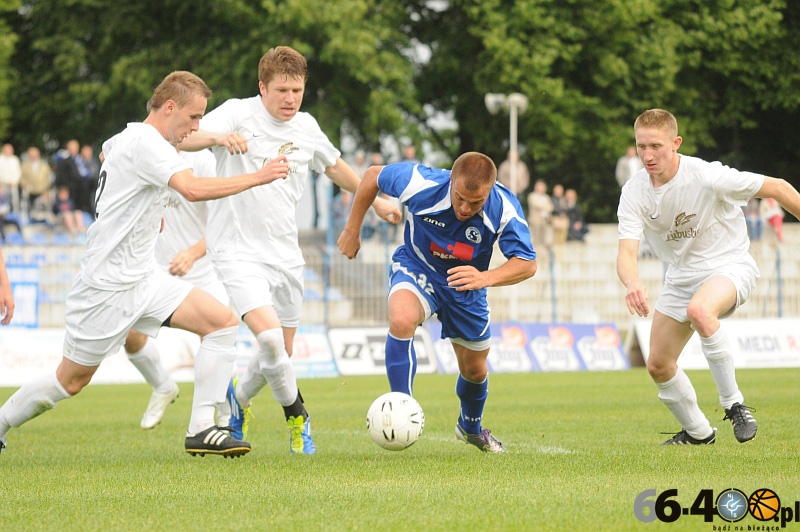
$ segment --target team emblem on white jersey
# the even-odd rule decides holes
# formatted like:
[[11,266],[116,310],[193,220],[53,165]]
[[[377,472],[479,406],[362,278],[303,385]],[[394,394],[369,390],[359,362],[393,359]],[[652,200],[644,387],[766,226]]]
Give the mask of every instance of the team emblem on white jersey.
[[[291,154],[300,150],[300,148],[293,145],[293,142],[287,142],[280,146],[277,154],[278,156]],[[298,163],[289,161],[288,174],[294,174],[298,172]],[[265,158],[262,166],[266,166],[273,158]]]
[[676,216],[675,221],[675,226],[678,227],[684,225],[692,220],[696,215],[696,214],[687,215],[685,212],[682,212]]
[[481,235],[478,229],[473,226],[471,226],[466,229],[465,235],[468,240],[476,244],[480,243],[482,239]]

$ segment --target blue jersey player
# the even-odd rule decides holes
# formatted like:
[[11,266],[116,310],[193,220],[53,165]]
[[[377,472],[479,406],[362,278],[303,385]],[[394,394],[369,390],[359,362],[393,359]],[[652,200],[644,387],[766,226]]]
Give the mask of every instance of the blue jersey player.
[[[403,243],[393,254],[389,298],[389,332],[385,348],[387,372],[391,390],[411,394],[416,367],[413,339],[416,328],[435,313],[442,324],[442,337],[451,339],[460,371],[456,387],[461,406],[456,431],[457,438],[486,452],[506,452],[502,443],[480,424],[488,392],[488,358],[490,339],[487,287],[516,284],[533,276],[537,270],[536,255],[520,204],[510,191],[496,182],[497,171],[492,159],[480,153],[468,152],[457,158],[451,171],[410,163],[398,163],[385,166],[372,166],[366,171],[353,201],[350,216],[338,242],[340,250],[349,258],[354,258],[360,247],[360,229],[366,212],[380,191],[400,199],[408,211]],[[489,270],[490,260],[496,241],[507,262]]]

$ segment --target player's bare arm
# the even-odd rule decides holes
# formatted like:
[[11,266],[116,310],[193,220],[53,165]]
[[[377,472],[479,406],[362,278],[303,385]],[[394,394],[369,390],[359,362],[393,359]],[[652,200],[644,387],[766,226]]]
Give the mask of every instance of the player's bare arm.
[[230,154],[242,154],[247,153],[248,146],[247,141],[239,132],[227,133],[216,133],[203,130],[199,130],[194,132],[185,139],[178,145],[178,149],[186,151],[195,151],[216,146],[224,146]]
[[2,254],[0,250],[0,317],[2,317],[1,325],[8,325],[13,317],[15,305],[9,279]]
[[[343,159],[339,158],[334,165],[326,168],[325,173],[332,181],[342,188],[355,194],[359,186],[359,179],[355,172]],[[397,206],[393,203],[376,195],[372,200],[371,204],[380,218],[392,224],[398,224],[402,218],[402,214]]]
[[269,183],[279,179],[284,179],[288,176],[289,168],[287,156],[279,156],[267,163],[255,173],[243,174],[224,179],[196,177],[190,169],[183,170],[174,174],[169,181],[169,186],[178,192],[189,201],[202,201],[226,197],[243,191],[253,187]]
[[174,276],[184,276],[190,271],[195,261],[203,257],[206,253],[206,245],[205,236],[202,239],[192,246],[177,253],[170,262],[169,273]]
[[617,270],[618,276],[626,288],[626,303],[631,314],[636,314],[641,317],[647,317],[649,313],[649,307],[647,301],[648,297],[648,293],[638,274],[638,257],[639,241],[630,239],[621,239],[619,242],[619,248],[617,260]]
[[371,166],[365,173],[355,192],[349,216],[344,229],[337,242],[340,251],[346,256],[351,259],[355,258],[360,248],[360,232],[366,212],[376,199],[379,192],[377,178],[383,166]]
[[786,210],[800,220],[800,193],[789,183],[783,179],[765,176],[763,185],[755,195],[755,197],[762,198],[773,198]]
[[514,285],[531,277],[537,272],[537,262],[516,257],[512,257],[500,267],[484,271],[480,271],[469,265],[458,266],[448,270],[448,286],[453,287],[458,291],[477,290],[488,287]]

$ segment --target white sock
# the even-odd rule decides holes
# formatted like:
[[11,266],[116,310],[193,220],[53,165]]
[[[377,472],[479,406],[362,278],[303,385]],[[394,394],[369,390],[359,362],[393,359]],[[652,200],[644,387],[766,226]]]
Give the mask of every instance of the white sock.
[[[250,399],[255,395],[250,393],[257,388],[262,389],[265,381],[269,385],[275,399],[283,406],[290,406],[297,400],[298,392],[295,371],[285,347],[282,329],[276,328],[264,331],[257,336],[259,351],[249,365],[246,378],[239,382],[239,387],[243,395],[247,395],[242,399]],[[254,375],[255,371],[258,371],[258,376]],[[237,398],[240,390],[237,388]]]
[[713,429],[707,419],[699,408],[697,402],[696,393],[688,377],[682,369],[678,368],[676,375],[668,381],[661,383],[656,383],[659,397],[677,419],[685,431],[695,439],[705,439],[713,433]]
[[205,336],[202,340],[195,359],[195,383],[193,401],[188,433],[193,435],[209,428],[215,424],[215,409],[217,405],[225,400],[227,387],[233,372],[236,355],[234,345],[239,327],[234,326],[216,331]]
[[57,380],[55,371],[30,380],[15,392],[0,409],[0,441],[4,438],[9,429],[18,427],[41,414],[53,408],[58,401],[71,397]]
[[176,384],[171,378],[168,371],[161,362],[160,355],[155,342],[151,339],[147,337],[147,341],[141,350],[135,353],[131,353],[125,350],[129,360],[134,365],[154,391],[165,394],[171,391],[175,388]]
[[731,353],[729,337],[721,326],[713,335],[707,338],[700,336],[702,350],[707,360],[713,378],[718,390],[720,403],[723,408],[728,409],[732,404],[737,403],[743,404],[743,396],[738,387],[735,376],[734,360]]

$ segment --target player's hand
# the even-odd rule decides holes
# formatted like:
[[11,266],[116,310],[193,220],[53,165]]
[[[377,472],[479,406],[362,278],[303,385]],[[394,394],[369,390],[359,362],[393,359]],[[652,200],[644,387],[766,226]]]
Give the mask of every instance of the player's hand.
[[373,203],[373,207],[380,218],[392,224],[399,224],[402,218],[402,214],[399,208],[394,202],[381,198],[377,198]]
[[261,184],[265,184],[270,183],[279,179],[286,179],[289,174],[289,160],[285,155],[281,155],[264,164],[264,166],[256,172]]
[[10,285],[6,285],[0,289],[0,316],[2,316],[2,320],[0,324],[4,325],[8,325],[13,317],[15,305],[10,288]]
[[647,317],[649,313],[649,307],[647,302],[648,296],[648,292],[645,286],[640,281],[636,281],[627,287],[626,298],[626,302],[628,309],[631,314],[635,314],[641,317]]
[[182,250],[176,254],[170,262],[169,273],[174,276],[183,276],[187,274],[192,267],[195,261],[194,256],[189,250]]
[[447,278],[448,286],[456,289],[456,291],[478,290],[487,287],[484,277],[485,272],[481,272],[472,266],[465,265],[452,268],[447,271],[448,276]]
[[350,259],[355,258],[361,246],[360,232],[349,230],[345,228],[339,238],[337,244],[341,252]]
[[248,152],[248,144],[246,139],[238,132],[226,134],[217,140],[217,145],[225,147],[230,154],[243,154]]

